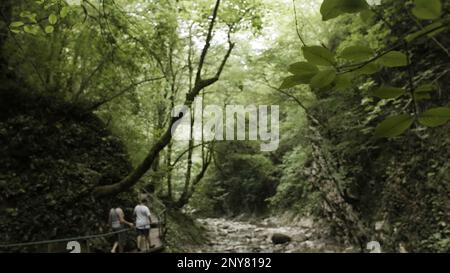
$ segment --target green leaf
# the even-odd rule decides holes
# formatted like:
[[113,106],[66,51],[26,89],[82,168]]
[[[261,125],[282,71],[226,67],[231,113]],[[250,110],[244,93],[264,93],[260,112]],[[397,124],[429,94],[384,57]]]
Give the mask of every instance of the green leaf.
[[45,31],[48,35],[49,34],[54,32],[54,27],[50,25],[49,25],[45,27]]
[[370,48],[366,46],[358,45],[354,45],[356,46],[350,46],[344,49],[340,55],[343,58],[352,61],[364,61],[369,59],[374,56],[374,51]]
[[286,89],[291,88],[297,85],[302,84],[308,84],[309,82],[309,80],[307,81],[302,78],[295,75],[291,76],[289,76],[284,79],[280,87],[280,89]]
[[369,6],[365,0],[324,0],[321,6],[320,11],[322,15],[322,20],[326,21],[327,20],[337,17],[345,13],[356,13],[367,9]]
[[48,19],[49,23],[53,25],[57,23],[58,19],[56,15],[52,13],[49,17]]
[[289,67],[289,72],[295,75],[297,80],[301,80],[305,83],[309,83],[309,82],[313,76],[317,74],[318,70],[319,69],[315,66],[309,63],[305,62],[296,62],[298,63],[291,64]]
[[367,9],[360,12],[360,17],[362,21],[366,24],[370,24],[374,22],[376,17],[376,14],[372,11],[369,9]]
[[372,95],[384,99],[388,99],[397,98],[405,94],[405,90],[401,88],[394,87],[388,86],[383,86],[379,88],[378,88],[372,92]]
[[442,5],[440,0],[414,0],[415,6],[412,10],[412,12],[417,18],[426,20],[433,19],[440,17],[442,10]]
[[31,26],[28,25],[24,26],[24,32],[26,33],[33,34],[37,34],[38,32],[38,28],[34,26]]
[[352,85],[352,81],[351,83],[352,78],[350,74],[342,74],[344,75],[340,75],[336,76],[335,83],[335,88],[340,91],[343,90],[350,88]]
[[304,46],[302,49],[305,59],[310,63],[315,65],[328,66],[333,66],[335,63],[335,57],[333,53],[329,50],[323,47],[319,46]]
[[37,24],[37,20],[36,19],[37,14],[32,14],[29,18],[29,20],[33,23]]
[[355,71],[358,72],[356,73],[363,75],[371,75],[375,73],[376,73],[381,70],[381,66],[377,63],[373,62],[369,62],[371,63],[368,63],[361,68]]
[[414,92],[417,93],[425,93],[432,92],[436,90],[436,86],[433,84],[426,84],[422,85],[416,88]]
[[298,62],[290,65],[288,71],[293,74],[297,75],[317,73],[318,72],[318,68],[314,65],[311,64],[307,62]]
[[418,101],[416,102],[428,99],[431,99],[431,95],[428,93],[414,93],[414,97],[415,101]]
[[318,73],[312,78],[310,83],[312,88],[321,88],[325,87],[329,85],[333,82],[336,77],[336,72],[334,69],[331,69],[327,70],[321,71]]
[[419,101],[432,98],[430,97],[432,96],[428,93],[432,92],[436,90],[436,86],[432,84],[425,84],[416,88],[413,95],[414,95],[414,99],[417,101]]
[[406,66],[408,63],[407,57],[404,53],[397,51],[391,51],[381,57],[380,56],[379,62],[385,66],[388,67],[399,67]]
[[283,81],[279,88],[282,89],[287,89],[293,87],[298,84],[294,81],[295,76],[288,76],[290,77],[286,77]]
[[25,24],[21,21],[14,21],[16,22],[12,22],[10,25],[10,27],[15,28],[21,27]]
[[68,14],[69,12],[69,8],[67,7],[63,7],[60,12],[60,14],[61,18],[65,18]]
[[425,126],[432,127],[436,127],[442,125],[446,123],[450,120],[450,108],[448,107],[435,107],[437,108],[432,108],[427,110],[423,112],[419,115],[419,123],[420,123]]
[[406,114],[401,114],[403,115],[392,116],[387,118],[379,124],[377,126],[375,129],[375,136],[378,137],[382,137],[391,138],[400,135],[408,129],[410,128],[413,122],[413,118],[410,116]]

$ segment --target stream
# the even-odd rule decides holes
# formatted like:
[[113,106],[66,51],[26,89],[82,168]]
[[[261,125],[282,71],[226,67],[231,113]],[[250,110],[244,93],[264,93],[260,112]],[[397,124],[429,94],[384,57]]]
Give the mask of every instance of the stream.
[[[355,249],[351,247],[338,245],[328,238],[325,238],[316,230],[314,222],[310,219],[306,218],[289,225],[285,225],[275,219],[269,218],[257,221],[253,220],[249,221],[235,220],[220,218],[207,218],[197,220],[207,231],[207,236],[209,241],[205,248],[198,251],[201,252],[211,252],[242,253],[246,252],[255,253],[284,253],[307,252],[325,252],[329,253],[340,252],[355,252]],[[274,244],[272,240],[274,234],[282,235],[285,239],[286,234],[290,238],[289,242]]]

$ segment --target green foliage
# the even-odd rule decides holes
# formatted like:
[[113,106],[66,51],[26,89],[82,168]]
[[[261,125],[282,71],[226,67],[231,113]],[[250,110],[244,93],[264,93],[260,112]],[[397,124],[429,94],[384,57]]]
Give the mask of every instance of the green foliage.
[[325,87],[329,85],[333,82],[336,77],[336,71],[333,69],[327,69],[329,70],[325,70],[321,71],[318,73],[312,78],[310,83],[313,88],[321,88]]
[[351,79],[352,81],[352,79],[350,75],[348,74],[344,74],[342,75],[338,75],[336,76],[335,85],[336,90],[340,91],[345,90],[351,87],[352,85]]
[[56,24],[58,20],[58,17],[54,14],[52,12],[48,18],[49,23],[52,25]]
[[374,51],[370,48],[366,46],[358,45],[354,45],[356,46],[350,46],[345,48],[340,55],[340,57],[351,61],[364,61],[369,59],[373,57],[374,55]]
[[333,53],[329,50],[323,47],[319,46],[303,46],[302,49],[305,59],[313,65],[329,66],[333,66],[335,63],[335,57]]
[[293,75],[295,76],[290,76],[285,78],[282,83],[280,87],[280,89],[286,89],[291,88],[295,86],[300,84],[304,84],[309,83],[310,79],[308,75],[308,77]]
[[357,13],[367,9],[369,4],[364,0],[325,0],[322,4],[320,10],[322,17],[324,21],[337,17],[345,13]]
[[437,107],[435,108],[431,108],[423,112],[419,115],[419,122],[423,125],[430,127],[435,127],[443,125],[449,121],[450,119],[450,108],[448,107]]
[[379,63],[373,62],[369,62],[369,63],[362,65],[363,66],[355,71],[357,74],[364,75],[370,75],[374,74],[378,72],[382,69],[382,67]]
[[383,99],[394,99],[399,97],[405,94],[405,90],[402,88],[393,87],[389,86],[382,86],[382,87],[375,89],[372,94],[375,96],[376,96]]
[[[412,81],[411,61],[407,53],[407,43],[411,43],[426,34],[429,38],[443,30],[445,26],[442,22],[435,22],[424,27],[420,30],[395,39],[401,41],[396,47],[377,50],[377,54],[371,47],[359,44],[353,44],[342,49],[339,56],[345,63],[336,62],[335,53],[322,46],[302,46],[303,55],[307,62],[294,63],[289,67],[288,71],[295,75],[285,79],[280,88],[284,89],[293,87],[300,84],[309,84],[311,88],[319,92],[326,88],[330,89],[343,90],[350,88],[351,84],[359,76],[364,76],[376,74],[384,68],[395,68],[406,67],[409,79],[408,87],[406,89],[386,86],[374,90],[371,94],[383,99],[400,99],[408,90],[414,103],[432,98],[430,94],[422,88],[415,91]],[[369,16],[368,12],[373,12],[365,1],[332,1],[324,0],[320,10],[324,21],[335,18],[345,13],[352,13],[365,12],[364,16]],[[442,3],[438,0],[429,2],[425,1],[416,1],[413,12],[416,16],[420,14],[423,18],[434,19],[440,16]],[[385,126],[381,124],[375,131],[375,135],[389,137],[398,134],[380,133]],[[324,66],[332,66],[335,68],[316,72],[315,65]],[[403,132],[412,125],[407,120],[406,126],[401,126],[399,132]],[[395,50],[403,44],[404,51]],[[390,24],[386,25],[391,28]]]
[[409,63],[408,62],[407,56],[403,53],[398,51],[391,51],[379,58],[379,62],[383,65],[387,67],[400,67],[405,66]]
[[395,137],[400,135],[408,129],[410,128],[413,122],[413,118],[410,116],[406,114],[401,114],[403,115],[392,116],[387,118],[382,122],[375,128],[375,136],[378,137]]
[[308,160],[310,152],[307,147],[300,145],[289,152],[283,157],[282,170],[282,176],[275,195],[269,199],[271,207],[276,211],[281,213],[286,211],[286,210],[301,214],[317,213],[320,209],[320,194],[313,189],[312,185],[308,180],[303,170],[309,166],[305,166]]
[[440,17],[442,10],[441,0],[414,0],[415,7],[412,10],[412,12],[417,18],[426,20],[433,19]]
[[[292,27],[296,25],[291,6],[279,1],[231,0],[222,2],[203,72],[212,76],[226,49],[226,34],[230,30],[230,39],[237,44],[224,70],[221,79],[204,94],[206,105],[249,104],[280,105],[281,146],[273,153],[262,153],[254,142],[218,142],[214,148],[214,159],[187,208],[199,215],[211,217],[269,213],[293,210],[297,213],[331,218],[329,225],[340,238],[339,215],[330,212],[323,198],[355,210],[361,218],[359,225],[368,227],[367,237],[379,240],[388,251],[397,251],[400,242],[413,251],[449,251],[448,210],[449,153],[448,62],[448,3],[443,1],[404,1],[386,0],[369,7],[366,1],[346,0],[322,1],[321,11],[309,9],[321,3],[297,1],[298,33]],[[0,181],[1,241],[16,241],[46,239],[95,232],[106,227],[99,219],[104,219],[109,200],[95,200],[89,195],[95,185],[115,183],[129,173],[128,151],[132,165],[138,165],[147,155],[148,149],[165,130],[172,105],[183,101],[193,79],[188,60],[194,66],[198,63],[199,45],[204,39],[213,1],[208,0],[190,1],[81,1],[81,5],[69,5],[60,0],[15,1],[10,19],[0,36],[3,56],[7,61],[1,77],[6,78],[13,72],[28,92],[13,105],[2,99],[0,134],[2,156]],[[140,184],[150,182],[167,201],[167,182],[170,174],[175,198],[182,192],[186,173],[186,154],[172,169],[167,165],[186,150],[186,143],[174,142],[170,159],[166,148]],[[184,245],[199,240],[201,230],[194,226],[192,221],[175,213],[170,216],[169,242],[172,250],[190,250]],[[131,206],[135,196],[127,193],[113,201]],[[374,232],[372,226],[379,220],[386,220],[385,235]],[[192,176],[199,170],[200,147],[195,147]],[[283,78],[286,70],[290,73],[281,83],[281,91],[269,84]],[[325,181],[334,181],[333,187],[312,187]],[[61,104],[47,101],[47,96],[58,97]],[[9,89],[11,82],[4,81],[1,88]],[[36,208],[41,219],[31,219]],[[384,142],[381,137],[393,138]],[[52,230],[48,227],[65,227]]]
[[318,72],[318,68],[316,66],[306,62],[296,62],[298,63],[291,64],[288,69],[289,72],[303,79],[307,82],[310,81],[313,76]]
[[[276,169],[272,162],[265,155],[257,153],[258,146],[245,142],[225,142],[215,144],[218,156],[215,169],[205,181],[209,186],[203,187],[203,191],[201,196],[197,196],[197,199],[194,203],[198,205],[197,209],[206,212],[208,216],[212,215],[231,216],[243,213],[256,214],[261,214],[267,212],[269,203],[267,199],[273,195],[276,187],[274,176]],[[226,153],[227,157],[223,157],[224,153]],[[208,199],[200,201],[199,199]]]
[[52,33],[53,33],[54,29],[54,27],[52,26],[46,26],[45,28],[45,32],[49,34]]
[[[0,160],[0,242],[28,242],[100,233],[109,229],[106,219],[110,208],[117,205],[122,206],[126,213],[127,217],[131,217],[131,208],[137,201],[137,196],[133,191],[125,192],[115,197],[96,199],[91,194],[92,187],[99,184],[112,184],[129,172],[131,167],[124,146],[116,136],[111,135],[100,120],[91,114],[81,114],[84,110],[50,97],[33,96],[29,94],[29,90],[24,91],[15,89],[7,90],[2,89],[0,93],[0,106],[5,110],[0,117],[0,139],[3,144],[0,149],[2,156]],[[47,245],[34,247],[17,249],[7,249],[7,251],[30,252],[45,252]],[[90,242],[92,249],[106,249],[110,243],[101,239]],[[60,251],[66,250],[64,245]]]

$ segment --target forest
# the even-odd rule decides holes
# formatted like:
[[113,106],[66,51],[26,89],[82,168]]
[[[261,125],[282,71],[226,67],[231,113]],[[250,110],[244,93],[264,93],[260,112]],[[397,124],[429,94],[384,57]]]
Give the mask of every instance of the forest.
[[[69,252],[110,253],[114,242],[122,252],[320,252],[450,252],[450,58],[450,2],[441,0],[21,0],[1,0],[0,8],[0,253]],[[149,207],[147,231],[141,234],[139,215],[141,207]],[[121,228],[114,227],[115,218]]]

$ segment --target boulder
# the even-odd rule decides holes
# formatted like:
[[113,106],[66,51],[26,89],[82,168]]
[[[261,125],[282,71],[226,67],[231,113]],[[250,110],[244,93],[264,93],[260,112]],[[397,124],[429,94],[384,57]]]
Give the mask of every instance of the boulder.
[[272,235],[271,239],[273,244],[282,244],[290,242],[292,239],[292,238],[284,234],[278,233],[276,233]]

